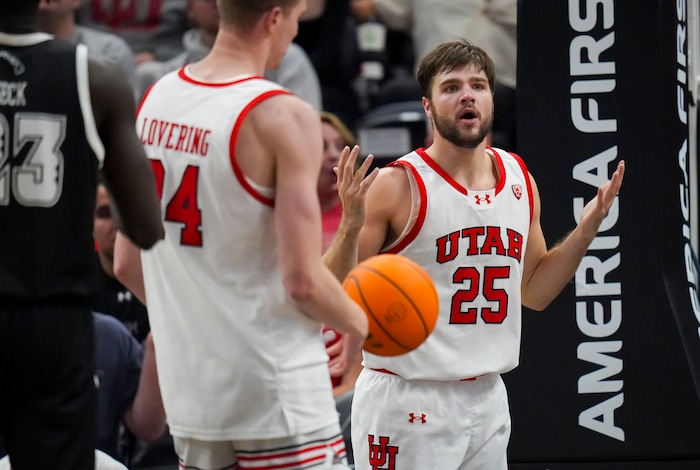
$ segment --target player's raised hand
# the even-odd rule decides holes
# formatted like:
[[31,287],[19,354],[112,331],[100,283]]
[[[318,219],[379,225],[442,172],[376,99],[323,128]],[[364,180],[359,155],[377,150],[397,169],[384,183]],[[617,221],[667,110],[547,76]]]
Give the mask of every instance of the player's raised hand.
[[343,209],[344,218],[348,221],[352,221],[361,226],[365,218],[365,196],[368,189],[376,178],[379,169],[375,168],[368,176],[367,172],[371,165],[373,157],[370,153],[358,168],[357,163],[360,148],[356,145],[351,149],[346,146],[342,151],[338,165],[335,169],[338,179],[337,186]]
[[599,187],[597,194],[584,208],[581,214],[579,225],[582,229],[590,230],[595,237],[602,222],[608,214],[619,191],[623,180],[625,169],[625,163],[622,159],[608,182]]

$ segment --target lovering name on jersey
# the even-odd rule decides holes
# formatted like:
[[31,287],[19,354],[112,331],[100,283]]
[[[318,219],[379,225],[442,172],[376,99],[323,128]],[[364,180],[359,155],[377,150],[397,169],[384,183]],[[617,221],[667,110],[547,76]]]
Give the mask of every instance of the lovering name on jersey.
[[25,90],[27,86],[27,81],[17,82],[0,81],[0,105],[16,107],[22,106],[26,106]]
[[523,243],[523,236],[514,230],[496,226],[480,226],[462,229],[438,238],[436,242],[437,254],[436,259],[438,263],[444,263],[454,260],[461,252],[466,256],[471,256],[487,254],[492,254],[511,257],[521,262]]
[[202,156],[203,157],[207,155],[209,148],[209,138],[211,134],[211,130],[190,126],[183,124],[155,119],[150,119],[146,117],[142,120],[140,131],[140,141],[145,145],[164,147],[164,148]]

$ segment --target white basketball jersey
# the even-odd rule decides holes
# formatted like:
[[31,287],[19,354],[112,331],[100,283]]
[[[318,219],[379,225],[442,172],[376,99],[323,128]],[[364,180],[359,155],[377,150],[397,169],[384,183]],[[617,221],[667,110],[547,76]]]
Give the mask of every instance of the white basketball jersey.
[[504,373],[518,366],[521,326],[521,291],[522,269],[532,215],[532,190],[526,167],[520,158],[499,149],[489,149],[499,176],[496,187],[486,191],[472,191],[464,188],[445,172],[420,148],[393,163],[405,167],[412,182],[415,221],[394,244],[384,251],[408,256],[425,268],[435,282],[440,304],[439,316],[434,330],[425,342],[413,351],[396,357],[384,357],[365,353],[365,367],[393,372],[408,379],[445,380],[462,380],[493,372]]
[[166,76],[154,85],[138,110],[137,129],[155,171],[166,233],[165,239],[143,255],[142,260],[150,322],[156,344],[159,378],[170,430],[176,436],[205,440],[253,439],[283,437],[337,423],[324,345],[319,324],[302,313],[285,294],[278,262],[278,244],[274,224],[274,190],[257,186],[245,177],[238,165],[234,149],[241,122],[257,103],[289,91],[260,77],[246,76],[227,83],[210,84],[198,82],[183,69]]

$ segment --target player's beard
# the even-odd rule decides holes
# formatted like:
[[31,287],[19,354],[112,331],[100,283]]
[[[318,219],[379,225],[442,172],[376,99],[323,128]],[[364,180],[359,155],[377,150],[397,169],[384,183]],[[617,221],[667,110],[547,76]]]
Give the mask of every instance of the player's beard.
[[448,118],[444,118],[437,113],[433,112],[433,122],[435,127],[435,131],[445,139],[455,145],[459,147],[471,149],[478,147],[487,136],[491,130],[493,122],[493,113],[490,114],[487,119],[481,121],[479,128],[479,132],[474,136],[467,135],[458,128],[454,120]]

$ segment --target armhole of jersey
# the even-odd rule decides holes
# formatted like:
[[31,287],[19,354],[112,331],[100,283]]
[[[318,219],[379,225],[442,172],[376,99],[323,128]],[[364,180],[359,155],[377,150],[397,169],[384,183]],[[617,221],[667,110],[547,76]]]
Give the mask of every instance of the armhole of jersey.
[[423,181],[414,166],[410,163],[402,161],[393,161],[386,166],[401,166],[405,169],[410,186],[411,192],[411,208],[407,223],[399,237],[391,244],[381,251],[387,253],[397,254],[412,242],[420,231],[424,223],[427,212],[427,192]]
[[229,156],[232,169],[237,180],[245,190],[254,198],[266,205],[270,206],[274,206],[274,188],[264,188],[257,185],[244,174],[237,161],[235,151],[235,147],[239,131],[243,122],[251,110],[258,104],[268,98],[282,94],[290,94],[290,92],[284,89],[273,89],[258,96],[245,106],[238,117],[231,134],[229,146]]
[[529,172],[524,162],[520,156],[514,153],[509,152],[515,159],[518,163],[523,172],[524,178],[525,179],[529,205],[530,215],[530,223],[532,223],[534,208],[533,190]]
[[88,70],[88,51],[86,45],[80,44],[76,46],[76,66],[77,88],[81,112],[83,118],[85,134],[89,144],[98,159],[98,168],[102,168],[105,152],[104,146],[99,135],[94,117],[90,94]]

